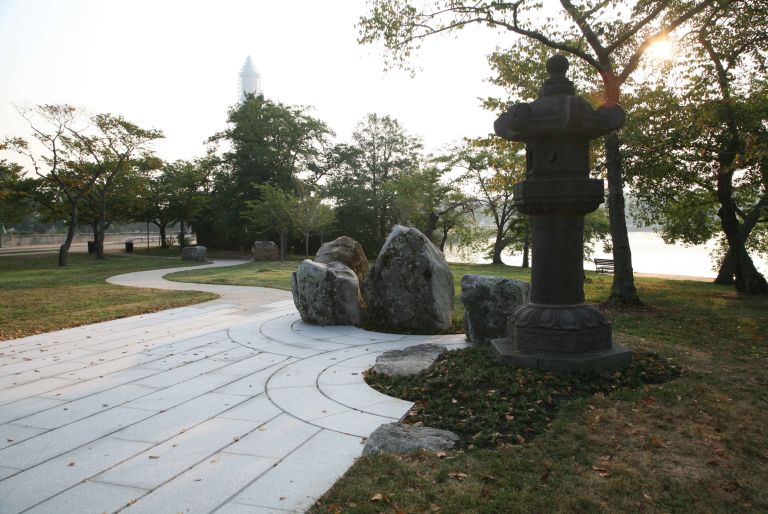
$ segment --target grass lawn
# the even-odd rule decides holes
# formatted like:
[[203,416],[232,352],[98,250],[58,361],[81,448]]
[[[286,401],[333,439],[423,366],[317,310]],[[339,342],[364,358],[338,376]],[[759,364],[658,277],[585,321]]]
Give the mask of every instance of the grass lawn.
[[127,256],[107,253],[104,261],[85,254],[71,253],[69,257],[69,265],[62,268],[57,267],[57,255],[53,254],[0,257],[0,341],[55,330],[197,303],[216,298],[213,294],[189,291],[171,291],[122,287],[105,283],[106,278],[118,274],[153,269],[176,267],[195,264],[164,258],[149,257],[136,254]]
[[[623,374],[567,383],[550,374],[499,367],[479,348],[449,354],[436,368],[407,383],[378,383],[374,385],[418,402],[412,420],[452,429],[465,437],[459,450],[442,455],[378,456],[361,458],[314,507],[313,512],[738,512],[768,512],[768,436],[764,428],[768,418],[768,298],[739,296],[731,288],[693,281],[636,278],[644,308],[600,307],[612,322],[615,340],[636,351],[638,366]],[[299,259],[283,263],[252,263],[237,267],[185,272],[174,279],[288,288]],[[458,306],[458,282],[463,274],[472,273],[528,279],[528,270],[506,266],[453,264]],[[587,272],[586,294],[588,302],[598,304],[608,295],[612,277]],[[486,430],[473,443],[472,431]]]

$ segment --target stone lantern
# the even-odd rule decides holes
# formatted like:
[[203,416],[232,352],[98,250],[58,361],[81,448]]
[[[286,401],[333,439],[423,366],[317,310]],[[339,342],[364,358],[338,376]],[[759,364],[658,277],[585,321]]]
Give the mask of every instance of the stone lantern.
[[491,345],[499,361],[516,366],[559,371],[599,370],[625,368],[631,363],[631,351],[612,343],[610,323],[599,311],[584,303],[583,241],[584,237],[584,215],[597,209],[604,199],[603,180],[589,178],[589,141],[620,128],[624,121],[624,110],[618,105],[604,105],[595,110],[581,96],[576,96],[573,83],[565,75],[570,63],[563,55],[555,55],[547,61],[548,78],[541,89],[538,99],[530,103],[514,105],[494,123],[495,133],[506,140],[526,142],[526,179],[514,186],[514,200],[517,209],[531,218],[533,245],[531,293],[531,303],[519,306],[509,320],[507,338],[494,340]]

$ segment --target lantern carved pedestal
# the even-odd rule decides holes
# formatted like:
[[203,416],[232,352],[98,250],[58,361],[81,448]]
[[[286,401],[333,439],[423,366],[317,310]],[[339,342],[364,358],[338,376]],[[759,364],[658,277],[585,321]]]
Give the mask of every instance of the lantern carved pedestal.
[[526,142],[527,179],[515,185],[514,196],[517,209],[531,218],[533,247],[531,291],[531,303],[518,306],[509,321],[507,338],[494,340],[491,347],[499,360],[515,366],[567,372],[626,368],[631,363],[632,352],[612,342],[610,324],[599,311],[584,303],[583,239],[584,235],[584,215],[597,209],[603,201],[603,180],[589,178],[589,141],[622,127],[625,112],[619,105],[602,106],[595,111],[582,97],[576,96],[573,84],[565,75],[569,65],[565,57],[557,55],[547,61],[549,76],[535,101],[528,104],[516,104],[496,120],[494,127],[497,134],[509,140]]

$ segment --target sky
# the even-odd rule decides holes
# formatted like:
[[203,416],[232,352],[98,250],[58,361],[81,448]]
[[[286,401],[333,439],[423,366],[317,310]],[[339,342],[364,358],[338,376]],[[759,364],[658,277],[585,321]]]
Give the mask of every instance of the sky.
[[226,128],[227,109],[238,101],[237,79],[240,68],[249,54],[260,74],[265,97],[288,104],[313,106],[312,114],[327,123],[336,133],[338,142],[348,141],[356,124],[369,112],[394,116],[410,134],[423,138],[426,151],[434,153],[466,136],[473,137],[490,134],[495,115],[481,109],[479,97],[502,96],[504,92],[486,81],[491,74],[486,57],[497,47],[510,45],[510,37],[483,27],[470,27],[456,36],[439,36],[425,41],[419,55],[411,61],[417,69],[415,77],[402,70],[385,71],[381,46],[358,45],[356,22],[368,10],[364,0],[222,0],[202,2],[194,0],[0,0],[0,137],[31,135],[28,124],[17,112],[17,106],[67,102],[93,114],[105,112],[120,115],[142,127],[162,129],[166,137],[154,145],[159,156],[167,160],[188,159],[204,155],[206,138]]

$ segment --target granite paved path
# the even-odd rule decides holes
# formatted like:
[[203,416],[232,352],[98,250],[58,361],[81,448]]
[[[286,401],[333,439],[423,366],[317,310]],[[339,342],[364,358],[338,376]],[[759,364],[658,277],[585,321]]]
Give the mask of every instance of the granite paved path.
[[[288,292],[256,287],[191,284],[165,281],[162,276],[175,270],[169,269],[115,276],[108,281],[125,286],[211,291],[221,298],[201,304],[7,341],[0,341],[0,513],[100,513],[104,512],[187,513],[276,513],[304,511],[336,481],[361,454],[365,438],[381,424],[400,420],[413,405],[375,392],[364,383],[362,374],[381,352],[431,341],[452,348],[463,346],[463,336],[405,336],[370,332],[350,327],[317,327],[301,322]],[[233,265],[239,261],[218,261],[211,266]]]

